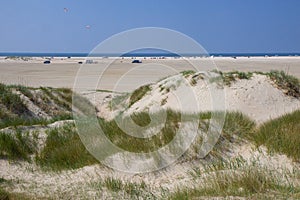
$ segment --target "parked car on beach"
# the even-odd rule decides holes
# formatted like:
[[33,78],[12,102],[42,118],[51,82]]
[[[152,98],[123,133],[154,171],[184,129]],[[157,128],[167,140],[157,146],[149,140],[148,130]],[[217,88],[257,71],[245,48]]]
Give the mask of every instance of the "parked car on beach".
[[133,60],[132,63],[142,63],[142,61],[140,60]]

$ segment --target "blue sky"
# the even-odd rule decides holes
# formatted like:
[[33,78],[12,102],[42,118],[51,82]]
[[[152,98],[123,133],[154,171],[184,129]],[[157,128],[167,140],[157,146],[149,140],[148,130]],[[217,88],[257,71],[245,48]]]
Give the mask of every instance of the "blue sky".
[[[275,52],[279,53],[292,52],[300,52],[300,0],[191,0],[187,1],[179,0],[73,0],[1,0],[0,13],[0,52],[89,52],[99,43],[112,35],[129,29],[141,27],[163,27],[179,31],[193,38],[203,46],[209,53],[242,53]],[[68,12],[64,12],[64,8],[68,8]],[[89,25],[90,29],[85,28]]]

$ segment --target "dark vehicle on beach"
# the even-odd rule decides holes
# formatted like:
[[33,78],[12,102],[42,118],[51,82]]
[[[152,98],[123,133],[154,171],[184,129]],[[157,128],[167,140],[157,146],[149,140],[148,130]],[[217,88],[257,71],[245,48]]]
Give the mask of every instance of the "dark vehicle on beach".
[[45,62],[44,60],[44,64],[50,64],[52,62],[50,60],[46,60]]
[[132,63],[142,63],[142,61],[140,60],[133,60]]

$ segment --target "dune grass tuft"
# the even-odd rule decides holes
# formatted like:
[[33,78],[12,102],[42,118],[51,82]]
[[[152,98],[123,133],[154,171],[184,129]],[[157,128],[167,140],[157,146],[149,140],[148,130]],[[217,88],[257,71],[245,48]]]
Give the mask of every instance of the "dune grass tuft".
[[196,73],[194,70],[187,70],[180,72],[184,77],[187,77]]
[[51,129],[46,133],[48,134],[45,146],[36,158],[36,162],[40,165],[46,169],[58,170],[69,169],[74,169],[82,167],[88,165],[93,164],[98,162],[94,157],[90,155],[88,151],[86,150],[79,137],[73,124],[68,124],[58,128]]
[[295,77],[291,75],[289,75],[283,71],[279,71],[273,70],[266,74],[270,77],[270,79],[274,81],[274,82],[280,89],[284,90],[287,95],[292,96],[298,98],[300,97],[300,80]]
[[143,98],[143,97],[147,92],[151,91],[151,89],[150,85],[144,85],[142,86],[137,89],[131,94],[129,103],[129,107],[138,101]]
[[198,176],[201,176],[201,182],[196,184],[194,188],[178,189],[175,193],[171,195],[169,199],[196,199],[201,197],[212,198],[228,197],[228,196],[241,198],[243,197],[253,199],[261,199],[270,198],[276,196],[282,198],[292,198],[300,192],[300,188],[294,185],[290,181],[290,177],[285,177],[283,178],[274,172],[264,168],[255,164],[247,164],[243,162],[237,165],[235,164],[222,165],[221,168],[217,167],[209,168],[214,170],[204,173],[197,173]]
[[[72,90],[64,88],[58,89],[46,88],[42,89],[47,92],[38,92],[39,89],[36,89],[19,85],[8,85],[0,84],[0,129],[7,127],[27,126],[34,125],[46,125],[55,121],[61,120],[72,119],[71,110]],[[46,113],[49,114],[49,118],[45,118],[37,116],[29,110],[23,101],[20,95],[16,93],[16,91],[21,93],[25,96],[34,104]],[[57,106],[51,103],[51,100],[45,93],[46,93],[53,98],[52,101],[56,102],[56,103],[60,105]],[[52,94],[52,93],[56,93],[61,96],[61,99]]]
[[223,83],[223,84],[229,86],[232,84],[230,83],[237,81],[239,79],[247,79],[247,80],[252,78],[253,77],[253,73],[251,72],[242,72],[238,71],[224,72],[216,70],[211,71],[214,72],[220,75],[220,76],[212,78],[211,78],[210,82],[216,82],[220,83],[221,79]]
[[36,151],[36,142],[35,138],[31,137],[29,133],[29,132],[22,133],[21,131],[17,129],[14,133],[8,133],[0,132],[0,157],[2,157],[7,158],[13,160],[20,159],[29,160],[29,156],[35,153]]
[[[128,151],[133,152],[150,152],[155,150],[169,143],[173,138],[176,134],[176,130],[178,129],[178,122],[180,121],[181,117],[180,113],[171,110],[167,110],[167,117],[166,122],[156,135],[146,138],[139,138],[129,135],[122,130],[118,125],[115,120],[110,121],[106,121],[103,119],[99,119],[99,123],[102,129],[108,138],[115,144],[121,148]],[[148,113],[144,112],[140,112],[142,113],[137,113],[131,116],[125,117],[120,119],[121,123],[129,129],[128,122],[132,120],[137,124],[141,126],[145,126],[150,123],[150,119]],[[162,124],[160,124],[161,117],[161,113],[154,113],[153,120],[156,120],[156,122],[152,122],[158,126]]]
[[143,181],[140,183],[128,182],[124,182],[118,179],[113,178],[109,177],[110,178],[107,178],[103,181],[97,182],[96,184],[94,183],[93,185],[101,189],[102,191],[103,187],[115,193],[123,192],[122,193],[122,195],[126,195],[121,197],[125,198],[125,196],[127,196],[131,199],[153,199],[154,197],[150,191],[149,190],[148,186]]
[[290,157],[298,161],[300,160],[300,109],[291,113],[265,123],[261,126],[259,128],[255,134],[253,134],[253,138],[257,145],[265,145],[269,150],[285,154]]
[[0,83],[0,103],[1,103],[10,111],[16,114],[25,116],[23,115],[29,114],[29,112],[27,108],[24,104],[19,96],[19,95],[13,93],[11,89],[5,85]]

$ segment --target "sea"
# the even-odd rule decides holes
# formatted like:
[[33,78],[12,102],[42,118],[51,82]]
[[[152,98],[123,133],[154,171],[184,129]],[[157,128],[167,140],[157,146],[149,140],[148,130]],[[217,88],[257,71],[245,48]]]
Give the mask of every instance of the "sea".
[[94,57],[206,57],[210,56],[217,57],[269,57],[296,56],[300,56],[300,53],[220,53],[198,54],[183,54],[179,55],[174,53],[168,53],[170,52],[164,53],[161,52],[157,53],[127,53],[120,56],[120,54],[116,55],[116,54],[103,54],[75,53],[47,53],[15,52],[0,52],[0,56],[3,57],[89,57],[87,56]]

